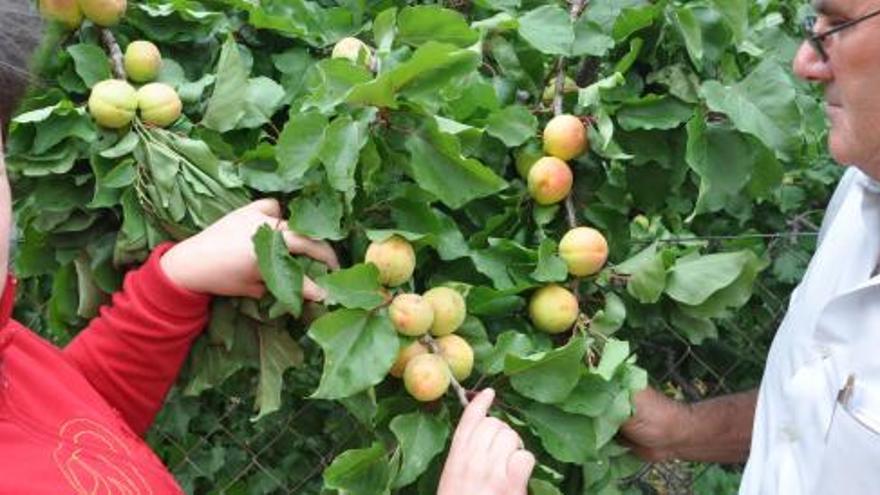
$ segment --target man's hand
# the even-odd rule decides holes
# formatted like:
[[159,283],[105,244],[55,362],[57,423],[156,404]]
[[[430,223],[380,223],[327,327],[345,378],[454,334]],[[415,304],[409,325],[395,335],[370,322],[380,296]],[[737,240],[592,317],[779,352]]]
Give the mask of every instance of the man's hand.
[[[286,222],[281,216],[279,203],[273,199],[261,199],[228,214],[198,234],[181,242],[165,253],[160,262],[162,269],[173,282],[191,291],[224,296],[243,296],[260,298],[266,290],[259,272],[252,237],[261,225],[267,225],[282,232],[285,242],[292,253],[305,255],[326,264],[332,269],[337,269],[339,264],[334,252],[328,244],[303,237],[288,230]],[[324,291],[307,277],[303,285],[303,295],[306,300],[320,301],[325,297]]]
[[454,435],[450,452],[443,470],[437,494],[442,495],[526,495],[528,482],[536,459],[531,453],[523,449],[523,444],[518,434],[504,422],[496,418],[487,416],[489,408],[494,398],[494,390],[486,389],[474,398],[464,412]]
[[676,457],[675,449],[683,440],[688,423],[689,406],[671,399],[652,388],[648,388],[637,393],[634,398],[635,411],[633,417],[623,424],[620,431],[622,443],[631,448],[634,454],[647,461],[662,462]]
[[747,459],[751,440],[752,428],[757,400],[757,390],[717,397],[692,404],[685,404],[670,399],[653,389],[648,388],[635,395],[635,415],[621,427],[620,436],[622,443],[632,448],[634,453],[645,460],[658,461],[673,459],[702,462],[741,463]]

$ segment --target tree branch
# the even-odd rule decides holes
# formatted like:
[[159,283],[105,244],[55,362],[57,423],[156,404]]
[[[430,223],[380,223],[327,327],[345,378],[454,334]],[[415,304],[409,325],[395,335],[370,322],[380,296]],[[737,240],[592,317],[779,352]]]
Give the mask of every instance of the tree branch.
[[110,29],[106,28],[100,28],[101,39],[109,55],[110,60],[114,76],[118,79],[126,80],[127,76],[124,67],[122,51]]
[[[463,407],[467,407],[469,404],[466,391],[463,386],[459,383],[453,375],[450,368],[450,382],[457,395],[459,401]],[[420,339],[423,344],[427,345],[432,353],[440,355],[442,354],[436,341],[430,334],[426,334]]]

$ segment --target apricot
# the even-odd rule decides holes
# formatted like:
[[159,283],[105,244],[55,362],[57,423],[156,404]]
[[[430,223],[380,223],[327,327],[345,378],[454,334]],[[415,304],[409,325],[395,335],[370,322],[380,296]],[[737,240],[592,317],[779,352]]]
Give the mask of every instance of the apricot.
[[440,354],[447,362],[453,375],[459,382],[468,378],[473,370],[474,362],[474,352],[468,341],[457,335],[449,335],[438,338],[436,342],[439,348]]
[[597,230],[587,227],[578,227],[568,231],[561,240],[559,246],[559,255],[567,264],[569,273],[576,276],[588,276],[599,272],[605,264],[608,254],[608,245],[604,236]]
[[416,294],[399,294],[393,300],[389,307],[389,316],[394,326],[400,334],[408,336],[421,336],[428,332],[434,320],[434,312],[431,304],[421,296]]
[[124,68],[129,79],[136,82],[148,82],[153,80],[158,76],[162,62],[160,51],[152,42],[141,40],[131,42],[127,47],[124,57]]
[[39,0],[39,9],[45,18],[61,23],[70,29],[76,29],[81,25],[83,17],[82,11],[77,0]]
[[588,145],[588,140],[585,126],[577,117],[567,114],[563,114],[555,117],[549,121],[545,128],[543,133],[544,151],[550,155],[566,161],[576,157],[585,151]]
[[451,334],[459,328],[466,318],[466,304],[464,298],[456,291],[447,287],[435,287],[424,293],[423,298],[432,306],[434,313],[434,317],[430,332],[433,336],[443,336]]
[[178,94],[174,88],[164,83],[153,82],[145,85],[137,91],[138,106],[140,110],[141,119],[147,123],[162,127],[168,126],[174,122],[180,117],[182,110],[182,103]]
[[437,355],[428,353],[415,356],[410,360],[406,366],[403,377],[405,388],[415,399],[424,402],[436,400],[444,395],[450,385],[450,368],[444,359]]
[[527,179],[530,195],[539,205],[548,205],[558,203],[567,197],[571,190],[573,182],[573,174],[566,162],[554,157],[543,157],[532,165]]
[[84,15],[96,25],[104,27],[108,27],[116,25],[121,19],[127,8],[127,0],[80,0],[79,5]]
[[415,255],[412,245],[405,239],[399,236],[393,236],[385,240],[371,243],[366,250],[365,261],[373,264],[379,269],[379,280],[384,285],[393,287],[403,284],[411,278],[415,267]]
[[137,91],[128,82],[115,79],[109,79],[97,83],[92,88],[88,102],[88,110],[97,123],[104,127],[117,129],[128,125],[134,117],[138,103]]
[[389,372],[389,374],[397,378],[401,378],[403,375],[409,361],[416,356],[423,354],[428,354],[429,350],[425,345],[418,341],[413,341],[412,343],[400,349],[396,360]]
[[579,314],[578,302],[575,296],[568,290],[558,285],[553,284],[540,288],[532,295],[529,305],[529,312],[530,318],[535,327],[542,331],[553,334],[564,332],[574,324]]
[[340,40],[335,44],[331,54],[331,58],[344,58],[356,63],[362,64],[369,69],[372,64],[372,49],[358,38],[352,37],[347,37]]

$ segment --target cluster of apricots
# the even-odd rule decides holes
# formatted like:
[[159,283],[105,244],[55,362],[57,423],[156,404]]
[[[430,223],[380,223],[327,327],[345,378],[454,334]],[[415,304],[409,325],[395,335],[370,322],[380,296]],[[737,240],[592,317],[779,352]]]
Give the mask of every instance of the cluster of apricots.
[[[388,307],[389,317],[398,334],[414,339],[402,347],[389,374],[403,380],[406,390],[418,401],[433,401],[444,395],[450,386],[452,377],[459,381],[465,380],[472,373],[474,362],[474,351],[465,339],[455,333],[464,322],[467,314],[466,302],[460,293],[450,287],[433,287],[422,294],[400,292],[394,296]],[[393,236],[385,240],[373,242],[369,245],[365,255],[365,262],[374,264],[378,269],[380,282],[387,287],[397,287],[410,280],[415,270],[416,257],[412,245],[405,239],[399,236]]]
[[[538,205],[551,205],[563,201],[570,194],[573,184],[574,175],[567,161],[575,158],[589,149],[587,131],[582,121],[573,115],[563,114],[550,119],[543,132],[543,150],[546,155],[525,166],[528,167],[526,175],[529,193]],[[607,261],[608,245],[602,233],[590,227],[573,227],[561,238],[557,252],[567,266],[569,274],[576,277],[586,277],[599,272]],[[529,315],[535,327],[550,334],[565,332],[576,322],[580,311],[576,295],[560,285],[551,284],[534,291],[529,303]],[[521,172],[526,172],[526,168],[518,162]]]
[[[165,127],[175,122],[181,115],[182,103],[176,90],[168,84],[153,81],[158,77],[162,62],[161,54],[156,45],[148,41],[136,40],[128,44],[123,59],[123,66],[129,81],[144,85],[137,89],[128,82],[120,79],[108,79],[97,83],[92,87],[88,103],[89,112],[99,125],[113,129],[123,128],[130,124],[138,111],[142,121],[155,126]],[[43,15],[72,29],[77,29],[85,17],[97,26],[108,27],[118,24],[126,12],[127,0],[40,0],[40,8]]]

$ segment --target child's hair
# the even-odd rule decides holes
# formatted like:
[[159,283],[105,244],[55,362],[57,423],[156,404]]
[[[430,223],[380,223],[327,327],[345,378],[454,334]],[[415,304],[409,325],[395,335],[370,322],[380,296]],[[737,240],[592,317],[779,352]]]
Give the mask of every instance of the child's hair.
[[29,62],[32,55],[39,46],[43,30],[42,20],[32,0],[0,0],[0,122],[5,128],[31,80]]

